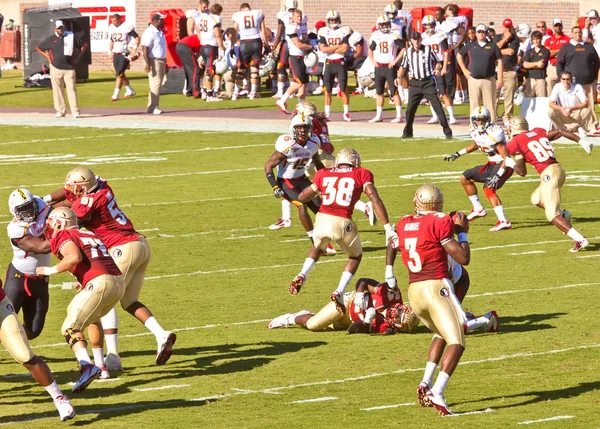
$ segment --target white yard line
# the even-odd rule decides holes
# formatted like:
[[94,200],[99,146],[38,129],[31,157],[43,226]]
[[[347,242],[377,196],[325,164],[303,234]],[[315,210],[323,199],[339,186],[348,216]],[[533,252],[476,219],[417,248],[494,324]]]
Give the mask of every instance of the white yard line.
[[321,402],[335,400],[340,399],[336,397],[332,397],[328,396],[330,397],[322,397],[311,399],[302,400],[298,400],[290,402],[285,403],[287,404],[295,404],[308,403]]
[[266,235],[262,234],[257,234],[259,235],[240,236],[236,237],[230,237],[224,238],[227,240],[247,239],[254,238],[263,237]]
[[385,409],[397,408],[399,407],[412,406],[416,405],[416,402],[411,402],[407,403],[403,403],[390,405],[377,406],[366,408],[361,408],[361,411],[371,411]]
[[189,384],[181,384],[177,385],[167,385],[158,387],[140,388],[131,389],[138,392],[154,391],[158,390],[175,389],[187,387],[192,386]]
[[489,292],[478,294],[471,294],[467,295],[467,298],[485,297],[489,296],[510,294],[517,293],[522,293],[536,291],[542,291],[557,290],[574,288],[594,286],[600,284],[600,282],[592,282],[590,283],[584,283],[564,285],[558,286],[554,286],[543,288],[533,288],[513,290],[509,290],[493,292]]
[[522,424],[526,425],[536,423],[552,421],[575,418],[575,416],[555,416],[557,417],[546,418],[544,419],[534,420],[519,422],[516,424]]
[[533,254],[543,254],[547,252],[545,251],[531,251],[527,252],[515,253],[510,253],[507,255],[512,256],[526,255]]
[[455,413],[451,415],[444,417],[457,417],[470,415],[486,413],[493,412],[493,409],[491,408],[487,408],[484,410],[475,411],[460,413]]
[[595,254],[597,255],[580,256],[576,256],[577,259],[582,259],[591,258],[600,257],[600,254]]

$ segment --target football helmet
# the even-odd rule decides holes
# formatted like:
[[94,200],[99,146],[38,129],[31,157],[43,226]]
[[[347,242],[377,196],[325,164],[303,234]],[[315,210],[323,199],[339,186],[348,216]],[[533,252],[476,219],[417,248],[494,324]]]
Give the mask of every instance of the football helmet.
[[93,171],[86,167],[76,167],[67,174],[64,187],[67,193],[66,197],[69,201],[73,201],[94,191],[98,185],[97,179]]
[[312,51],[310,52],[304,56],[304,63],[307,68],[311,69],[317,65],[318,59],[318,55],[314,52]]
[[269,56],[265,56],[261,61],[261,63],[259,69],[259,76],[262,77],[266,77],[274,70],[276,65],[274,60],[273,58]]
[[295,142],[304,145],[312,136],[312,117],[303,113],[299,113],[293,117],[291,121],[290,128]]
[[[483,106],[479,106],[474,109],[471,113],[471,124],[478,132],[483,133],[490,124],[491,122],[491,116],[490,112],[487,108]],[[478,121],[484,121],[481,125]]]
[[311,102],[307,101],[303,101],[296,104],[295,111],[294,109],[294,114],[298,114],[302,113],[306,115],[311,116],[315,115],[317,113],[317,109],[315,105]]
[[357,31],[354,31],[350,36],[348,41],[350,45],[354,46],[358,45],[358,44],[363,38],[362,34]]
[[386,16],[388,16],[390,20],[394,20],[397,16],[398,12],[398,7],[394,4],[388,4],[387,6],[386,4],[384,11]]
[[38,204],[31,192],[26,189],[19,188],[11,193],[8,201],[10,213],[17,219],[27,222],[31,222],[35,220],[39,212]]
[[52,238],[57,231],[74,228],[78,228],[77,218],[74,212],[70,208],[62,206],[64,207],[59,207],[52,210],[48,216],[46,223],[47,227],[45,233],[46,238],[49,240]]
[[413,332],[419,324],[420,320],[409,305],[396,303],[389,307],[386,311],[386,318],[399,332]]
[[391,22],[390,18],[386,15],[382,15],[377,18],[376,24],[378,29],[383,33],[390,33],[391,31]]
[[216,75],[222,75],[226,73],[229,69],[229,65],[227,59],[223,57],[224,58],[218,58],[214,60],[213,64],[214,70]]
[[335,161],[335,165],[336,167],[343,164],[350,165],[357,168],[361,166],[361,161],[359,153],[353,148],[348,147],[342,149],[337,153]]
[[442,212],[443,210],[444,197],[440,188],[433,184],[423,184],[416,192],[414,198],[414,209],[417,214],[424,214],[434,212]]
[[299,8],[298,7],[298,1],[296,0],[285,0],[284,6],[286,11]]
[[434,16],[430,15],[425,15],[422,20],[422,24],[425,30],[431,30],[435,31],[436,22]]
[[517,134],[524,132],[529,131],[529,126],[527,120],[523,117],[519,116],[515,116],[510,118],[508,122],[508,130],[509,138]]
[[341,17],[339,13],[335,10],[331,10],[327,12],[326,17],[327,26],[332,29],[338,29],[341,24]]

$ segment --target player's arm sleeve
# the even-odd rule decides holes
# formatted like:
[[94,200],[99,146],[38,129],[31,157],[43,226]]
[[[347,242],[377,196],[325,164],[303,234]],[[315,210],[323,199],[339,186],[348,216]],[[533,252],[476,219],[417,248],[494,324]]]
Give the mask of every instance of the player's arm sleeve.
[[360,177],[363,184],[363,191],[367,185],[370,184],[374,185],[374,177],[371,171],[367,169],[362,169]]
[[[78,219],[84,219],[90,216],[92,211],[92,208],[95,202],[95,197],[83,197],[74,202],[71,208]],[[83,198],[87,198],[87,200],[83,200]],[[86,205],[82,203],[87,202]]]
[[440,221],[435,223],[434,230],[435,237],[440,244],[444,245],[449,241],[454,239],[454,223],[450,216],[446,215],[440,219]]
[[130,32],[130,34],[134,39],[138,37],[139,37],[139,35],[133,28]]
[[369,49],[372,51],[376,51],[375,50],[377,46],[377,44],[374,39],[373,41],[371,38],[369,45]]

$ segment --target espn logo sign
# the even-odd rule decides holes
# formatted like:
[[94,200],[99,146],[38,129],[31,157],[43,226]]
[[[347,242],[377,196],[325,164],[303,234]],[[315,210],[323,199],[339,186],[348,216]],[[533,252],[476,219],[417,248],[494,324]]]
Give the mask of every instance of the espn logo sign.
[[[112,6],[108,7],[78,7],[79,12],[83,15],[90,17],[90,29],[92,30],[97,28],[97,24],[101,22],[103,28],[107,28],[110,23],[110,18],[113,14],[117,14],[121,15],[121,19],[124,23],[126,20],[126,15],[125,17],[126,8],[122,6]],[[103,21],[106,21],[105,25]]]

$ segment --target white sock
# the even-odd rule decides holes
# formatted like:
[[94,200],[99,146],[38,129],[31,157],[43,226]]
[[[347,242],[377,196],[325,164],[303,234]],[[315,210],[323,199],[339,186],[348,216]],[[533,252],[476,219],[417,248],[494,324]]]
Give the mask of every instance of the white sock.
[[132,87],[130,85],[126,85],[125,87],[128,92],[132,92],[134,91]]
[[432,115],[432,119],[439,120],[439,118],[435,112],[432,105],[431,107],[430,105],[430,110]]
[[114,354],[118,356],[119,355],[118,350],[118,334],[105,334],[105,340],[107,352],[107,354]]
[[113,93],[113,97],[117,97],[118,96],[120,92],[120,88],[115,88]]
[[382,117],[383,107],[381,106],[377,106],[376,109],[376,117],[380,118]]
[[451,119],[454,119],[454,110],[452,105],[448,106],[446,106],[446,109],[449,115],[450,120]]
[[401,104],[397,106],[396,107],[396,116],[399,118],[403,117],[402,116],[402,106]]
[[285,103],[288,99],[290,95],[286,92],[281,96],[280,101],[283,103]]
[[348,104],[344,104],[343,107],[344,114],[349,114],[349,106]]
[[234,86],[233,93],[237,95],[238,93],[239,95],[239,87],[236,83]]
[[287,200],[283,199],[282,202],[282,219],[291,219],[291,203]]
[[431,387],[433,383],[433,377],[437,368],[437,364],[433,362],[427,362],[425,370],[423,377],[422,382],[425,382]]
[[251,84],[251,93],[257,93],[258,89],[258,85],[256,84]]
[[105,330],[114,329],[118,329],[118,316],[116,310],[116,308],[113,308],[104,316],[101,319],[102,328]]
[[325,105],[324,108],[324,113],[329,117],[331,113],[331,106],[329,105]]
[[307,231],[307,234],[311,239],[311,241],[314,235],[314,231],[312,229],[311,231]]
[[146,327],[148,329],[154,334],[157,340],[158,341],[162,341],[163,338],[165,333],[164,329],[163,329],[155,318],[156,317],[152,316],[148,318],[144,324]]
[[582,241],[584,237],[577,231],[573,228],[572,228],[567,232],[567,236],[574,240],[575,241]]
[[469,320],[465,323],[465,332],[471,332],[471,331],[479,328],[489,323],[489,319],[484,316],[482,316],[475,319]]
[[92,348],[93,355],[94,359],[94,364],[98,367],[100,368],[104,366],[104,352],[103,348]]
[[473,210],[476,211],[482,211],[483,209],[483,207],[480,202],[478,195],[477,194],[475,195],[469,196],[469,198],[471,201],[473,206]]
[[354,209],[360,211],[364,213],[366,209],[366,203],[363,202],[359,200],[355,203]]
[[53,399],[54,400],[58,397],[63,395],[63,393],[58,386],[55,380],[53,383],[48,386],[43,387],[45,388],[45,389],[50,395]]
[[450,377],[446,372],[440,371],[436,380],[435,384],[431,390],[435,394],[442,396],[444,395],[444,392]]
[[344,293],[345,289],[353,278],[353,274],[349,272],[345,271],[344,271],[341,276],[340,281],[336,290],[338,292]]
[[402,88],[402,100],[403,100],[407,102],[409,98],[409,92],[408,88]]
[[308,273],[313,269],[316,263],[313,258],[306,258],[303,267],[300,273],[306,277],[307,277]]
[[504,213],[502,204],[498,206],[493,208],[497,216],[499,221],[501,221],[506,222],[507,220]]
[[75,352],[76,357],[80,365],[84,365],[91,364],[91,359],[88,352],[87,348],[83,347],[82,347]]
[[214,95],[215,97],[218,96],[218,92],[219,92],[221,88],[221,84],[220,80],[216,79],[215,78],[213,89]]
[[285,86],[285,82],[277,82],[277,91],[279,94],[283,94]]

